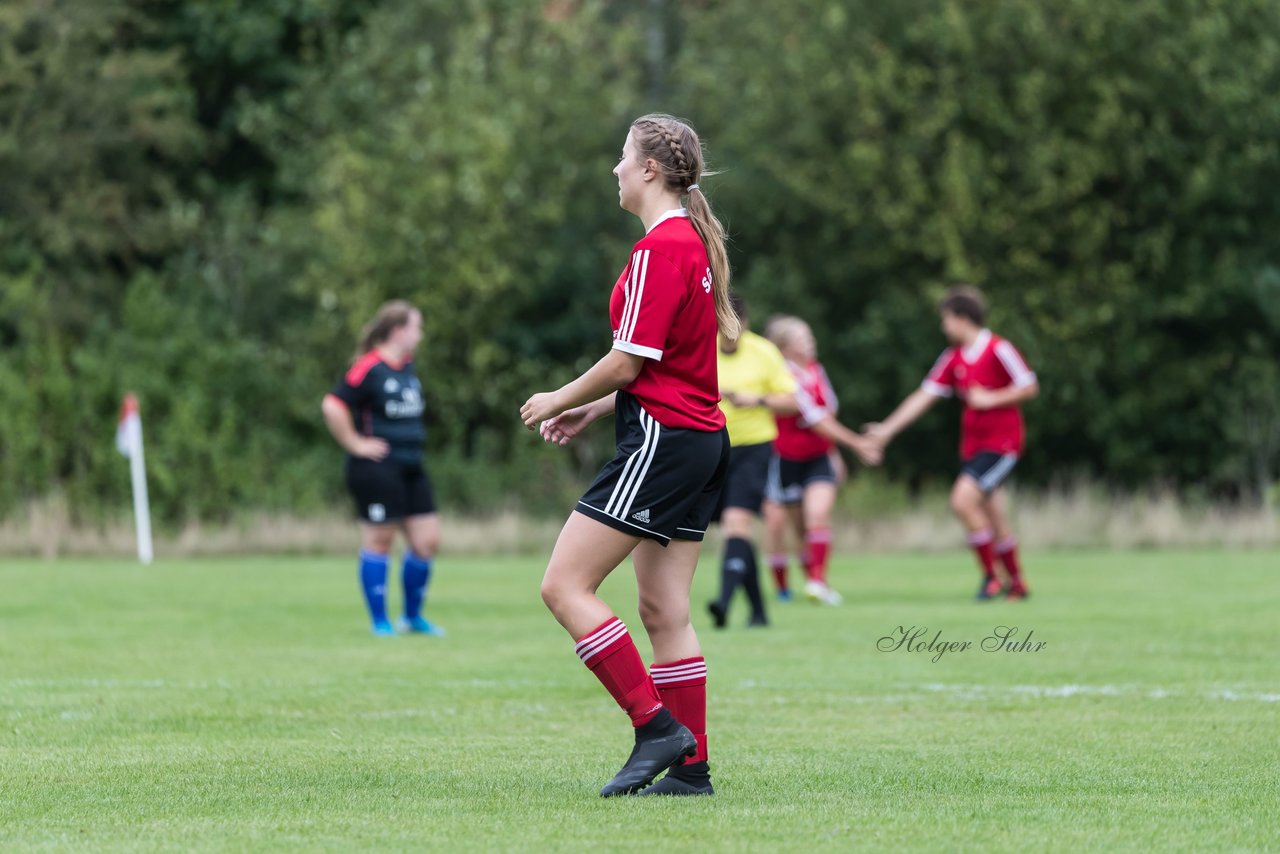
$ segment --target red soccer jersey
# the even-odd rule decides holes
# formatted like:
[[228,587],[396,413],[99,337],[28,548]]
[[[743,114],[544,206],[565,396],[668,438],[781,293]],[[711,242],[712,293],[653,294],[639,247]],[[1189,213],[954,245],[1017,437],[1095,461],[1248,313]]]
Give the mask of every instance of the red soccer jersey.
[[789,361],[788,366],[796,380],[796,397],[800,411],[795,415],[777,417],[778,433],[774,446],[780,458],[792,461],[803,461],[827,454],[834,446],[832,442],[811,429],[812,425],[822,421],[827,415],[837,413],[838,402],[833,388],[825,371],[818,361],[803,367]]
[[[1036,382],[1036,378],[1012,343],[984,329],[969,347],[949,347],[938,358],[922,385],[923,391],[941,397],[949,397],[954,393],[964,401],[971,386],[999,390],[1011,385],[1023,387]],[[961,458],[967,460],[981,452],[1022,453],[1025,439],[1024,425],[1020,407],[1015,405],[985,410],[974,410],[965,402],[961,425]]]
[[720,407],[717,371],[717,320],[710,267],[704,245],[683,210],[667,212],[633,248],[631,259],[616,283],[609,305],[614,340],[613,347],[646,358],[640,373],[624,390],[635,396],[645,411],[663,426],[714,432],[726,424]]

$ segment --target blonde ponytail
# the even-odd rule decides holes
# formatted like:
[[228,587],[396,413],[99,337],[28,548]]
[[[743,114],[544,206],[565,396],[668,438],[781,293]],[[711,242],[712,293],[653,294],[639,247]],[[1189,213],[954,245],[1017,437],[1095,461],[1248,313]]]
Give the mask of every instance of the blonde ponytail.
[[712,212],[709,202],[698,186],[699,179],[705,175],[702,147],[697,134],[688,123],[666,114],[649,114],[633,121],[633,138],[643,158],[651,158],[661,166],[667,187],[689,197],[686,206],[691,223],[703,243],[710,265],[718,329],[725,338],[736,340],[741,333],[741,324],[730,302],[731,273],[725,244],[726,236],[722,225]]

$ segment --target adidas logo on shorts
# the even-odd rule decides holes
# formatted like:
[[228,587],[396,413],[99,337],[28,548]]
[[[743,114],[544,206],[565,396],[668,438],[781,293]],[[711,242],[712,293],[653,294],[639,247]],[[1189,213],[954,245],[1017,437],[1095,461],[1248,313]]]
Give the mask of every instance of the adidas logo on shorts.
[[644,524],[649,524],[650,518],[649,509],[647,508],[632,514],[632,518]]

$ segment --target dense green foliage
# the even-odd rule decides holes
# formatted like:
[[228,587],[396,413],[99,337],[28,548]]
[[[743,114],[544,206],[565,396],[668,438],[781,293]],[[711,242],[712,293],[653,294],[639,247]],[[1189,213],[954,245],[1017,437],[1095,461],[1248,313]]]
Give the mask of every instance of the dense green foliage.
[[[287,0],[158,3],[150,0],[0,5],[0,139],[0,512],[58,490],[82,517],[122,503],[128,484],[110,443],[114,410],[127,387],[142,396],[155,503],[165,519],[216,518],[240,508],[314,509],[338,495],[338,453],[319,422],[318,401],[349,359],[356,331],[383,299],[404,295],[424,309],[427,336],[419,363],[428,391],[432,463],[445,502],[478,510],[505,499],[542,504],[590,466],[606,435],[572,455],[548,452],[521,431],[514,413],[528,394],[568,378],[605,351],[607,292],[639,229],[617,206],[610,171],[630,118],[656,108],[690,116],[722,173],[704,184],[732,232],[735,276],[756,317],[787,309],[813,321],[850,424],[879,417],[914,387],[943,345],[932,304],[950,280],[978,281],[993,302],[992,325],[1022,346],[1044,389],[1029,411],[1031,450],[1020,472],[1031,483],[1077,473],[1128,486],[1158,481],[1230,494],[1258,493],[1280,475],[1280,199],[1280,6],[1265,0],[1003,0],[982,4],[808,0],[691,3]],[[955,411],[933,414],[889,453],[892,477],[946,477],[954,465]]]

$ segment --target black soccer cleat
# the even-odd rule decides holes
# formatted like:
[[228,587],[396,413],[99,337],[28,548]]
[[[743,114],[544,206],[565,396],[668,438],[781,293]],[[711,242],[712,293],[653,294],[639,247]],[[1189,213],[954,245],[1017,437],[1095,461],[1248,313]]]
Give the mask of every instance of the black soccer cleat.
[[675,719],[665,707],[649,723],[636,728],[636,743],[626,763],[600,793],[603,798],[631,794],[647,786],[661,773],[697,751],[697,742],[692,733]]
[[991,601],[1005,594],[1005,588],[997,578],[986,578],[982,582],[975,596],[975,600],[980,601]]
[[708,763],[704,761],[675,767],[664,777],[639,793],[639,796],[661,795],[668,796],[705,796],[714,794],[714,789],[711,782]]
[[725,628],[727,620],[727,609],[718,601],[714,600],[707,603],[707,609],[712,618],[714,627],[718,629]]

